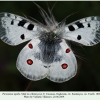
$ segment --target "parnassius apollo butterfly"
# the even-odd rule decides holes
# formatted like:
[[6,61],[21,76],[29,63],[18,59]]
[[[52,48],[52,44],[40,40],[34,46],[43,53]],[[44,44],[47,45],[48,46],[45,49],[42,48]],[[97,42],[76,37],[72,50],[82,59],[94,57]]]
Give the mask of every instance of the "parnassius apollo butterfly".
[[58,23],[55,19],[51,11],[49,9],[50,16],[42,9],[41,8],[42,17],[43,17],[46,24],[46,25],[43,24],[37,21],[32,21],[26,18],[13,14],[5,12],[1,13],[0,14],[0,39],[4,42],[12,46],[17,45],[26,41],[31,40],[22,50],[18,56],[16,65],[21,74],[27,78],[34,81],[42,79],[46,77],[51,80],[51,81],[60,83],[63,82],[67,81],[73,77],[74,77],[77,71],[77,62],[72,50],[68,45],[65,40],[69,40],[77,42],[87,46],[92,46],[100,42],[100,17],[96,16],[87,17],[76,21],[67,25],[66,26],[65,21]]

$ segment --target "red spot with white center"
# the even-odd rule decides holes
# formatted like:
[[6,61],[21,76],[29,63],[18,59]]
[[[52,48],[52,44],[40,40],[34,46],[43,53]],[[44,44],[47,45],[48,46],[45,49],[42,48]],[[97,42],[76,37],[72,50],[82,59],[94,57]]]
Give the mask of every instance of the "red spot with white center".
[[33,47],[33,45],[31,43],[29,44],[28,45],[28,46],[31,50]]
[[27,64],[32,65],[33,63],[34,62],[30,59],[28,59],[27,62]]
[[65,69],[69,66],[65,63],[63,65],[62,63],[62,68]]
[[69,47],[67,50],[66,48],[66,53],[69,53],[70,51]]

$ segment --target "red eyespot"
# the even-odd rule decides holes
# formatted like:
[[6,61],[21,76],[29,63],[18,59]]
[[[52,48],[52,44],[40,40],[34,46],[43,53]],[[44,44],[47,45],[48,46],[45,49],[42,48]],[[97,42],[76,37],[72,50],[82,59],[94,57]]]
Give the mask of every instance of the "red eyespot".
[[65,69],[69,66],[65,63],[63,65],[62,63],[62,68]]
[[32,65],[33,63],[34,62],[30,59],[28,59],[27,62],[27,64]]
[[66,48],[66,53],[69,53],[70,51],[69,47],[67,50]]
[[28,46],[31,50],[33,47],[33,45],[31,43],[29,44],[28,45]]

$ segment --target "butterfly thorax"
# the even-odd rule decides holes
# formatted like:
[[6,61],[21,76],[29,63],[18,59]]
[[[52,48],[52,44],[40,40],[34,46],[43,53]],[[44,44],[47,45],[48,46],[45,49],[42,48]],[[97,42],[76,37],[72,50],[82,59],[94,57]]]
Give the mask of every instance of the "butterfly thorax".
[[41,40],[40,45],[39,43],[39,47],[41,51],[40,56],[41,54],[40,59],[41,60],[45,63],[52,63],[54,61],[58,61],[62,58],[61,57],[57,55],[57,51],[58,52],[60,48],[60,44],[58,44],[62,41],[61,40],[60,36],[59,36],[52,32],[48,32],[46,33],[42,33],[39,39]]

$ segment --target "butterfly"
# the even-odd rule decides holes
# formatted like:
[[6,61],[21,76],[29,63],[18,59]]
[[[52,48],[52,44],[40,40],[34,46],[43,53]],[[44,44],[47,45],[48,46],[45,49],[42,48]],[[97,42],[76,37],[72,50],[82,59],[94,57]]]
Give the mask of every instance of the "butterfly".
[[42,79],[46,77],[52,81],[54,82],[61,83],[69,80],[76,75],[77,71],[77,62],[74,54],[72,50],[66,41],[73,41],[82,44],[86,46],[92,46],[100,42],[100,17],[98,16],[93,16],[80,19],[67,25],[66,26],[65,20],[59,23],[56,21],[51,11],[49,10],[50,15],[49,15],[42,9],[41,8],[41,12],[43,19],[44,17],[45,24],[39,22],[35,20],[35,21],[19,16],[15,14],[4,12],[0,13],[0,39],[4,42],[10,45],[14,46],[23,43],[23,42],[31,40],[22,50],[19,55],[17,59],[16,65],[18,70],[20,71],[23,76],[30,80],[36,81]]

